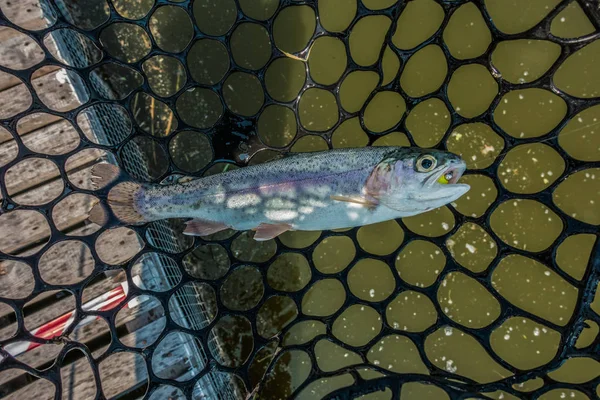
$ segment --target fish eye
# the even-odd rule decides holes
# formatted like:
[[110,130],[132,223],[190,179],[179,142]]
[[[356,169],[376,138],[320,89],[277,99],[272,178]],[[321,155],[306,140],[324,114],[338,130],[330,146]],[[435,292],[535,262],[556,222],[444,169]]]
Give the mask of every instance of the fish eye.
[[429,172],[434,169],[437,163],[436,159],[433,156],[429,155],[424,155],[418,159],[416,164],[417,166],[417,170],[420,172]]

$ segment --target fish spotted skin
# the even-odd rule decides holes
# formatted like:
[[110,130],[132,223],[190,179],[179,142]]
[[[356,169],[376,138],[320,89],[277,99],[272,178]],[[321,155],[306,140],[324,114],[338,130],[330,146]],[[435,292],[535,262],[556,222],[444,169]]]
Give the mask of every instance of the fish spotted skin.
[[[298,153],[273,161],[172,185],[154,185],[138,184],[134,188],[128,187],[126,197],[117,193],[109,203],[114,212],[121,206],[131,215],[136,215],[130,222],[145,222],[171,218],[192,218],[224,229],[247,230],[269,225],[279,226],[282,230],[328,230],[355,227],[418,214],[450,203],[469,190],[468,185],[454,183],[446,185],[436,183],[437,177],[452,169],[459,177],[465,169],[465,163],[456,155],[443,151],[415,148],[385,147],[368,147],[355,149],[340,149],[309,153]],[[436,168],[428,173],[419,172],[415,166],[416,160],[425,154],[432,156],[436,159]]]

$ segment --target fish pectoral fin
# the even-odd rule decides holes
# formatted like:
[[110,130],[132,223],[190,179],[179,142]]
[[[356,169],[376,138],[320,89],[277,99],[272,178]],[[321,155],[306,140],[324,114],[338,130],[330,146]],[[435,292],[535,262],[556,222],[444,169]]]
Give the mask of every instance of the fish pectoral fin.
[[253,229],[256,232],[254,236],[254,240],[259,241],[264,241],[272,239],[287,231],[291,230],[292,228],[291,224],[283,223],[275,224],[261,223],[259,226]]
[[373,170],[365,182],[364,192],[370,197],[383,204],[382,199],[390,194],[392,187],[392,182],[394,178],[395,159],[388,158],[380,162]]
[[333,200],[352,203],[357,204],[364,206],[368,208],[374,208],[380,203],[375,199],[369,199],[361,197],[350,197],[344,196],[332,195],[329,197]]
[[223,223],[219,222],[215,222],[198,219],[193,219],[186,222],[186,227],[182,234],[193,236],[206,236],[228,229],[228,226]]

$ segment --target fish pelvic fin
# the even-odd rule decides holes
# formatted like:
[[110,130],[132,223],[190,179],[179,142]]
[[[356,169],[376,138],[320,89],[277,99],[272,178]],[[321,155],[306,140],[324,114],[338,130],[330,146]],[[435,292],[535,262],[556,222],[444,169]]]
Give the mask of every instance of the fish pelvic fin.
[[136,198],[138,194],[142,189],[142,185],[139,183],[129,181],[120,183],[111,189],[108,195],[108,203],[114,215],[122,222],[129,224],[135,224],[149,221],[139,212],[136,206]]

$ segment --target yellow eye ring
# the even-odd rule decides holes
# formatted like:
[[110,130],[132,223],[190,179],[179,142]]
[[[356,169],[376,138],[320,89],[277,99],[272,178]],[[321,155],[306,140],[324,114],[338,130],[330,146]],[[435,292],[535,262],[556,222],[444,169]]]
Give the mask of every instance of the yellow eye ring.
[[424,173],[432,171],[436,166],[437,165],[437,161],[434,156],[428,155],[423,155],[418,159],[416,163],[417,169],[420,172],[424,172]]

